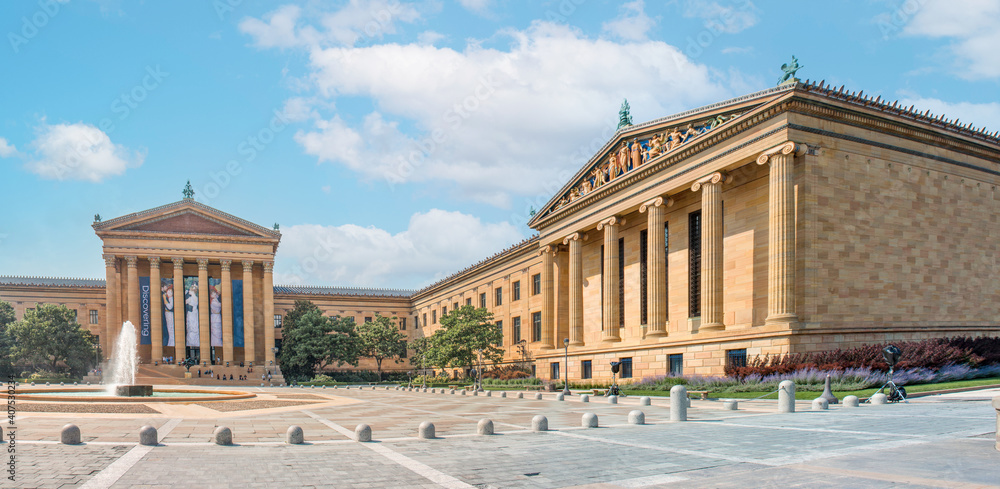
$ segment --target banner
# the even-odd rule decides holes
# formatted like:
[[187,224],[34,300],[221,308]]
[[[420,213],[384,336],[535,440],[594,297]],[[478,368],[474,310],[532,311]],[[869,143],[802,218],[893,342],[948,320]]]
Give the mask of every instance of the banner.
[[173,278],[161,278],[160,291],[162,298],[162,318],[163,332],[162,337],[164,346],[174,346],[175,342],[174,329],[174,303]]
[[199,335],[199,316],[198,277],[190,276],[184,278],[184,284],[185,338],[186,347],[199,347],[200,336]]
[[140,297],[140,344],[151,344],[151,338],[150,289],[150,279],[147,275],[146,277],[139,277]]
[[243,302],[243,280],[232,280],[232,303],[233,309],[232,313],[233,321],[233,325],[234,347],[245,347],[244,337]]
[[222,347],[222,317],[221,288],[221,279],[215,278],[209,278],[210,328],[210,346],[215,347]]

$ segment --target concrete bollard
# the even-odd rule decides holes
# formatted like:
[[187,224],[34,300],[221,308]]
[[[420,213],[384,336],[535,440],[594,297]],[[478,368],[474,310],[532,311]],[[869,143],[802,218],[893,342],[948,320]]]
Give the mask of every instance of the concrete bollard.
[[607,402],[610,404],[617,404],[618,402],[618,397],[614,395],[607,397]]
[[628,416],[628,420],[629,424],[637,425],[641,425],[645,424],[645,417],[643,412],[639,410],[632,410]]
[[993,398],[991,403],[993,408],[995,409],[997,418],[996,422],[997,432],[995,446],[996,450],[1000,450],[1000,396],[998,396]]
[[871,396],[870,403],[874,405],[883,405],[887,403],[887,395],[883,393],[878,393]]
[[434,424],[428,421],[424,421],[419,425],[418,430],[418,437],[424,439],[435,439],[435,428]]
[[535,400],[541,400],[543,397],[541,393],[536,393],[535,396]]
[[213,435],[213,440],[215,444],[220,445],[228,446],[233,444],[233,440],[232,431],[228,427],[220,426],[214,430]]
[[682,385],[674,385],[670,391],[670,421],[686,421],[687,419],[688,398],[686,388]]
[[725,400],[723,406],[724,410],[729,410],[734,411],[738,410],[738,401],[732,400]]
[[502,391],[500,394],[501,399],[502,398],[506,398],[507,396],[507,395],[506,391]]
[[559,401],[564,401],[564,394],[562,393],[558,393],[556,397],[556,400]]
[[431,388],[430,392],[433,393],[437,393],[436,388]]
[[492,391],[486,391],[485,394],[486,397],[492,397]]
[[541,415],[535,415],[532,420],[532,430],[536,432],[547,431],[548,429],[548,422],[546,417]]
[[478,396],[479,394],[479,392],[477,391],[473,391],[473,396]]
[[316,387],[317,386],[313,385],[312,384],[311,389],[315,389]]
[[523,392],[519,392],[518,391],[517,396],[518,399],[522,399],[524,396],[523,397]]
[[838,398],[832,393],[831,384],[831,379],[829,375],[826,375],[824,383],[824,390],[820,397],[826,399],[828,403],[828,406],[834,404],[838,404]]
[[152,426],[146,425],[141,427],[139,433],[139,441],[140,445],[149,446],[156,446],[158,443],[158,436],[156,428]]
[[494,435],[494,426],[493,422],[489,419],[484,418],[479,421],[477,425],[477,435]]
[[423,394],[424,393],[427,393],[428,391],[428,390],[426,387],[422,389]]
[[651,405],[651,401],[650,397],[642,396],[644,397],[640,397],[639,402],[640,406],[649,406]]
[[467,391],[463,389],[461,392],[462,397],[467,395]]
[[456,392],[457,391],[453,388],[451,389],[450,390],[450,394],[454,395]]
[[778,394],[778,413],[795,413],[795,385],[793,381],[789,380],[785,380],[779,383]]
[[355,441],[360,442],[370,442],[372,439],[372,431],[370,426],[366,424],[358,424],[355,429]]
[[828,410],[829,404],[827,400],[823,397],[819,397],[812,401],[812,410]]
[[60,440],[62,444],[73,445],[77,445],[81,443],[81,433],[79,428],[73,424],[67,424],[61,429]]
[[589,412],[582,415],[581,422],[581,426],[585,428],[598,428],[598,418],[596,414]]
[[692,405],[692,401],[690,397],[687,397],[686,400],[687,407],[690,408]]
[[300,426],[294,425],[290,425],[286,432],[286,444],[300,444],[304,443],[304,434],[303,430]]
[[856,396],[850,395],[843,398],[843,405],[846,407],[859,407],[859,398]]
[[589,398],[590,396],[586,394],[582,394],[580,397],[581,402],[588,403],[589,403]]

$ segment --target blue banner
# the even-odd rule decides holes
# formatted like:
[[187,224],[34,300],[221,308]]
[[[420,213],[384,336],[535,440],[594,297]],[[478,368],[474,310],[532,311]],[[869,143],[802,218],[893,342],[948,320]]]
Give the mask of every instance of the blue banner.
[[175,346],[174,323],[174,301],[173,278],[161,278],[162,314],[162,318],[163,332],[162,337],[164,346]]
[[244,347],[244,331],[243,308],[243,280],[232,280],[232,305],[233,309],[232,313],[233,321],[233,335],[234,347]]
[[151,344],[151,314],[150,303],[151,299],[150,290],[150,278],[147,276],[143,277],[139,277],[140,297],[140,344]]

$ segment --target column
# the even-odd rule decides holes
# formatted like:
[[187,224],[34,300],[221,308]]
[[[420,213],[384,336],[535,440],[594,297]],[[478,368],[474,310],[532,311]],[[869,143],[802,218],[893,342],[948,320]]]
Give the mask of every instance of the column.
[[603,287],[602,292],[602,341],[620,341],[619,328],[619,300],[618,279],[619,275],[618,238],[618,227],[625,222],[616,216],[614,216],[601,222],[597,226],[598,231],[604,230],[604,264],[602,272]]
[[723,224],[721,188],[727,177],[717,171],[695,182],[692,187],[693,191],[702,190],[702,210],[701,215],[702,223],[701,322],[699,330],[724,330],[723,315]]
[[553,348],[553,343],[555,323],[554,318],[554,275],[553,271],[554,263],[554,254],[555,250],[553,246],[546,246],[541,250],[542,258],[542,293],[543,297],[541,343],[539,348],[548,349]]
[[253,284],[253,260],[242,260],[241,263],[243,271],[243,295],[244,317],[244,361],[248,363],[256,361],[255,352],[255,342]]
[[127,267],[127,320],[131,322],[135,328],[136,334],[136,343],[139,344],[139,337],[141,326],[139,296],[139,286],[137,264],[138,259],[137,256],[125,256]]
[[672,205],[672,199],[668,199],[665,204],[663,197],[658,197],[640,206],[640,213],[648,211],[647,220],[647,292],[648,320],[647,337],[667,336],[666,322],[667,314],[666,269],[664,250],[664,230],[665,207]]
[[106,306],[105,310],[106,320],[106,326],[105,331],[102,337],[101,345],[103,358],[108,358],[111,356],[115,339],[121,327],[121,322],[119,319],[119,285],[117,282],[117,258],[113,255],[103,255],[106,265]]
[[174,355],[176,363],[187,358],[186,349],[185,310],[185,301],[183,281],[183,271],[184,259],[180,257],[173,257],[171,260],[173,264],[174,323],[175,352]]
[[266,261],[262,263],[264,268],[263,281],[264,330],[265,352],[265,365],[271,366],[275,359],[274,351],[275,341],[273,318],[274,316],[273,291],[273,261]]
[[584,346],[583,333],[583,282],[582,259],[582,234],[577,232],[565,238],[563,243],[569,245],[569,332],[570,346]]
[[222,333],[223,344],[222,351],[223,361],[235,362],[233,350],[234,346],[233,323],[232,290],[231,265],[232,260],[226,259],[220,260],[222,273],[220,290],[221,294],[223,329]]
[[795,155],[803,152],[806,148],[791,141],[761,154],[757,160],[759,166],[770,162],[769,189],[769,232],[768,255],[768,313],[766,323],[796,324],[798,320],[795,305],[795,222],[793,164]]
[[208,274],[208,266],[209,260],[206,258],[197,258],[198,270],[198,293],[199,315],[199,337],[200,359],[202,363],[210,359],[210,308]]
[[154,256],[148,257],[150,269],[150,320],[151,356],[153,361],[161,362],[163,357],[162,318],[162,298],[160,286],[160,257]]

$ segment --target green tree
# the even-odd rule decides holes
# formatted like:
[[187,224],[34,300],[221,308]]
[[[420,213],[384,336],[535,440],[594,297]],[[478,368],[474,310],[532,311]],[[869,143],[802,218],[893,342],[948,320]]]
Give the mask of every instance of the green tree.
[[287,378],[299,380],[311,378],[317,369],[330,365],[357,364],[360,348],[360,344],[353,319],[337,317],[331,318],[324,316],[317,306],[310,301],[300,300],[295,303],[294,309],[286,313],[283,323],[283,340],[278,359],[283,373]]
[[93,365],[96,353],[96,339],[87,329],[82,329],[76,321],[74,312],[64,306],[54,305],[40,305],[33,311],[28,311],[22,320],[11,324],[7,330],[12,340],[11,357],[14,364],[29,364],[36,369],[41,363],[53,372],[61,372],[63,364],[71,375],[82,375]]
[[483,308],[466,305],[441,317],[442,328],[434,333],[431,339],[431,352],[427,358],[433,357],[443,366],[457,367],[471,365],[478,365],[478,370],[482,371],[482,365],[485,361],[500,362],[504,351],[501,347],[503,334],[501,327],[493,322],[493,314]]
[[12,341],[8,329],[16,320],[16,316],[12,305],[8,302],[0,301],[0,374],[5,378],[14,373],[11,357]]
[[360,352],[362,356],[375,359],[380,381],[382,377],[382,362],[386,359],[393,359],[398,364],[401,360],[401,356],[405,354],[407,346],[404,336],[400,332],[397,326],[393,324],[390,318],[376,314],[374,321],[363,323],[357,327],[360,343]]

